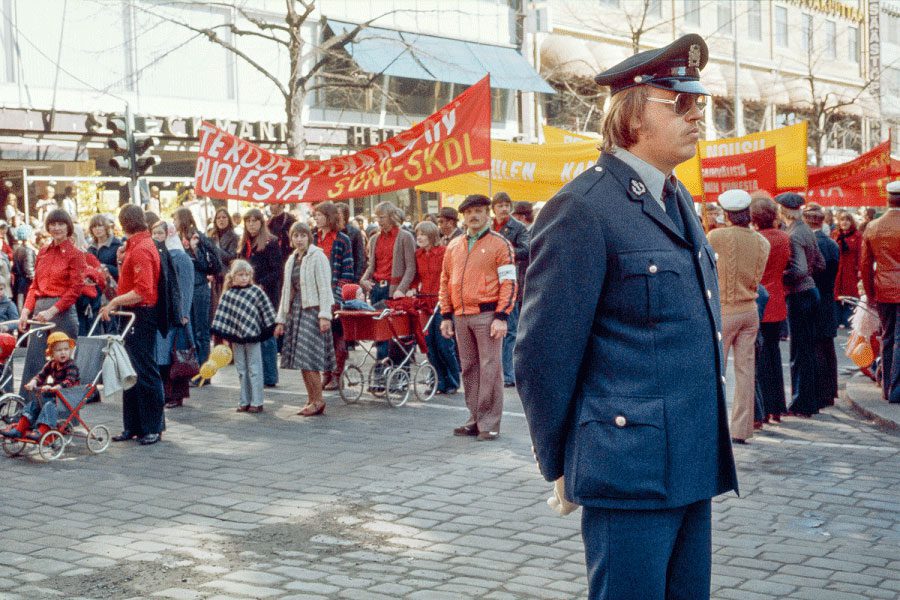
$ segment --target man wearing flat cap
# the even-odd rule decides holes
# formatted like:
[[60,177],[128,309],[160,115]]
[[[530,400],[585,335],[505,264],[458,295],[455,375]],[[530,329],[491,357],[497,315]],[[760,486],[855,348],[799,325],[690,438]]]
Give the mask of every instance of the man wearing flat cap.
[[709,55],[703,38],[692,33],[661,49],[638,53],[596,77],[597,83],[611,87],[611,100],[602,125],[603,143],[599,162],[567,185],[543,208],[534,223],[516,355],[517,382],[541,472],[549,482],[563,477],[565,499],[583,506],[582,523],[591,600],[709,598],[711,559],[711,497],[737,489],[725,401],[721,311],[714,250],[708,244],[687,189],[672,175],[675,167],[695,154],[708,93],[698,79]]
[[805,201],[802,195],[787,191],[775,197],[780,218],[785,225],[791,244],[791,256],[783,276],[788,311],[790,366],[792,386],[792,399],[788,407],[788,415],[807,418],[818,412],[818,406],[815,376],[816,371],[814,346],[815,334],[815,313],[819,298],[814,276],[824,270],[825,262],[812,231],[802,219],[801,208]]
[[500,234],[492,230],[489,210],[490,200],[486,195],[474,194],[466,197],[460,206],[466,228],[465,234],[452,240],[446,250],[441,270],[439,297],[441,316],[440,332],[446,338],[455,337],[458,345],[466,403],[470,416],[464,424],[453,431],[455,436],[472,437],[479,441],[493,441],[498,438],[503,404],[502,364],[501,359],[503,340],[507,332],[507,322],[516,300],[517,284],[514,252],[509,242]]
[[447,246],[451,240],[458,236],[463,234],[463,230],[458,227],[458,211],[452,207],[442,207],[437,216],[437,223],[439,231],[439,244],[443,246]]
[[817,404],[818,409],[833,405],[838,392],[837,360],[834,339],[837,334],[837,317],[834,292],[840,258],[840,247],[823,229],[826,213],[822,206],[816,203],[809,203],[802,208],[802,217],[806,225],[813,231],[817,246],[824,259],[825,268],[813,276],[816,288],[818,299],[813,318],[814,340],[813,348],[815,372],[814,378]]
[[887,184],[888,200],[888,211],[879,218],[871,221],[863,234],[860,262],[861,277],[869,303],[876,303],[881,322],[883,398],[892,404],[900,403],[900,332],[897,325],[900,320],[900,179]]
[[751,219],[749,207],[752,199],[746,191],[736,189],[724,192],[718,198],[718,203],[723,209],[727,226],[711,230],[708,235],[709,242],[718,257],[718,276],[723,326],[722,330],[724,357],[726,364],[729,354],[733,349],[735,381],[731,418],[731,436],[733,442],[744,444],[752,436],[754,423],[755,379],[755,358],[756,340],[759,327],[759,312],[756,302],[758,288],[763,276],[771,245],[762,235],[750,228]]

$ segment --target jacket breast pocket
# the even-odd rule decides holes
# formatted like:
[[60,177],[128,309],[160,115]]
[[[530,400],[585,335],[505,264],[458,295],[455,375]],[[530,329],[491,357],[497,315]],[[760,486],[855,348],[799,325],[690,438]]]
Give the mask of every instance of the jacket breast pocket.
[[677,252],[662,250],[656,251],[641,251],[622,253],[618,256],[624,287],[633,297],[629,308],[637,314],[643,321],[656,322],[687,319],[691,317],[692,311],[690,297],[696,297],[696,289],[690,289],[690,282],[693,271],[693,266],[688,258],[680,256]]
[[577,455],[575,462],[574,493],[580,498],[665,499],[667,495],[666,481],[667,447],[664,400],[660,397],[623,397],[617,398],[589,397],[584,400],[578,426]]

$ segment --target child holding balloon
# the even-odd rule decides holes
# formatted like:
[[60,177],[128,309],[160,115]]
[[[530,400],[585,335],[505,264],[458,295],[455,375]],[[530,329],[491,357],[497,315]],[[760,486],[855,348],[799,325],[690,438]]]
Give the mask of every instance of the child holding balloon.
[[246,260],[234,260],[224,278],[223,292],[218,304],[211,328],[211,333],[231,344],[235,366],[239,376],[241,392],[239,412],[259,413],[263,411],[263,371],[261,343],[272,337],[275,325],[275,311],[265,292],[253,283],[253,268]]

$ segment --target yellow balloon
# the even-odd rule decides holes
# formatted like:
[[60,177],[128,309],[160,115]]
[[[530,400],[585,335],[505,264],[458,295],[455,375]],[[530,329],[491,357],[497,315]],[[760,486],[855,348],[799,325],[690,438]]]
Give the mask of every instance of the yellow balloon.
[[210,359],[216,364],[219,369],[229,365],[233,357],[231,349],[223,344],[219,344],[213,348],[210,354]]
[[214,376],[218,369],[216,363],[211,360],[207,360],[200,368],[199,374],[201,378],[206,380],[210,379]]

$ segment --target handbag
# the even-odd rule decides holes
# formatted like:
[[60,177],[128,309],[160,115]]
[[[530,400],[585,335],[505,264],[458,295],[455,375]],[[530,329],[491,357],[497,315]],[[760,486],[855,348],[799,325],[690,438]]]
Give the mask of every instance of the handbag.
[[188,340],[189,346],[183,349],[178,348],[179,337],[183,332],[186,336],[186,326],[181,326],[176,329],[171,356],[170,378],[174,379],[179,378],[192,378],[198,374],[200,369],[195,346]]

